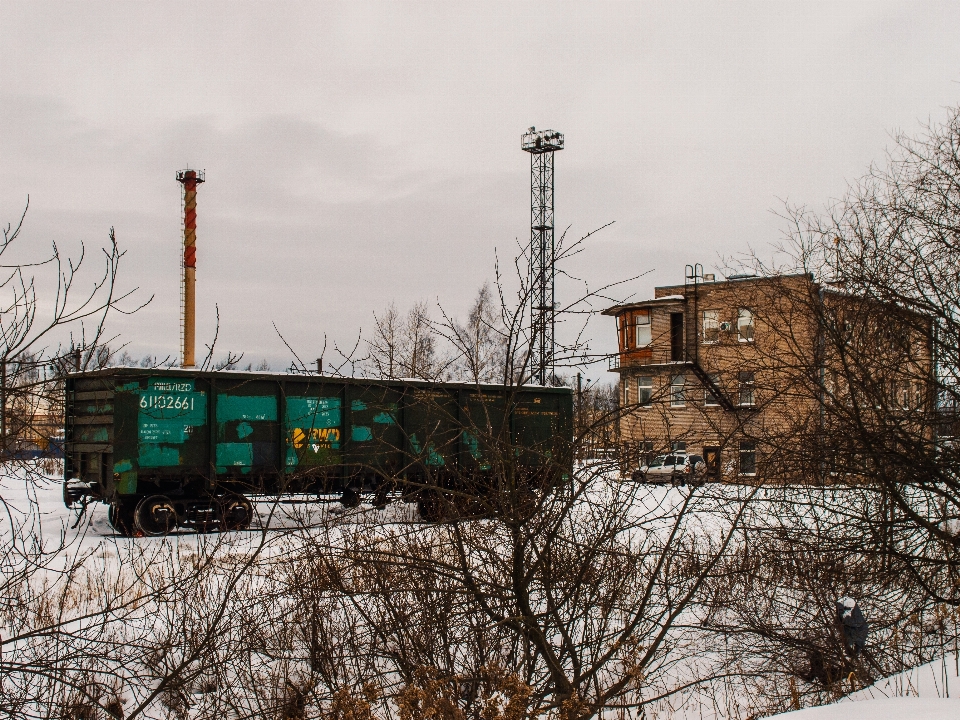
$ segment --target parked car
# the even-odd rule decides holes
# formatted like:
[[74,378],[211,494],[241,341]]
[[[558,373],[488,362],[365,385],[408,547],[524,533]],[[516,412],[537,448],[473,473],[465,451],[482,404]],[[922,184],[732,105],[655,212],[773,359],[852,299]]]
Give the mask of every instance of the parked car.
[[671,482],[676,485],[685,485],[688,481],[692,484],[701,484],[705,481],[707,466],[702,456],[676,452],[666,455],[659,455],[647,464],[641,465],[639,469],[632,474],[633,481],[661,484]]

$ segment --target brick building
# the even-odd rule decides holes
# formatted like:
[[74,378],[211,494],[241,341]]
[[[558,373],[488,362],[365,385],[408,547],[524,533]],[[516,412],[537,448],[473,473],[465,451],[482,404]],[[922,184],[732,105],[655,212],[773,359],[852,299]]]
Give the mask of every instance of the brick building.
[[[677,449],[704,456],[713,479],[755,476],[788,482],[822,473],[828,449],[839,445],[828,437],[841,423],[823,409],[831,402],[847,407],[859,396],[848,389],[861,386],[860,377],[868,377],[891,402],[870,400],[872,405],[895,406],[900,414],[922,407],[933,389],[929,321],[868,302],[817,282],[808,274],[769,276],[732,276],[716,282],[711,274],[683,284],[656,288],[654,299],[610,307],[602,313],[616,318],[620,350],[609,366],[620,375],[622,414],[620,425],[625,471],[635,467],[650,455]],[[850,337],[835,338],[837,328]],[[849,364],[847,354],[858,359]]]

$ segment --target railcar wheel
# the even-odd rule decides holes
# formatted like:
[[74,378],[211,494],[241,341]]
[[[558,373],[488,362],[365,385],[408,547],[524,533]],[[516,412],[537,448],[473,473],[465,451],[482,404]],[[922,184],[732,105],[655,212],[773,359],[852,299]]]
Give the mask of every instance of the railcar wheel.
[[135,527],[145,535],[150,536],[164,536],[177,527],[177,516],[176,511],[171,500],[165,496],[155,495],[143,499],[137,506],[134,515]]
[[223,529],[232,531],[248,529],[253,521],[253,506],[249,499],[240,494],[231,494],[223,497],[220,502]]
[[388,495],[388,487],[385,485],[381,485],[376,491],[373,501],[374,507],[379,510],[385,509],[390,502],[390,499]]
[[108,510],[108,522],[118,535],[125,537],[130,537],[134,536],[136,532],[134,516],[135,508],[130,502],[116,501],[109,505]]

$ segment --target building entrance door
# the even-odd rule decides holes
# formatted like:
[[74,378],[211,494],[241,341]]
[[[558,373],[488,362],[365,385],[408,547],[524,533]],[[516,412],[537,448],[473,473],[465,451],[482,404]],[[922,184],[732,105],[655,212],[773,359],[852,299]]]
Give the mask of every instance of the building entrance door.
[[670,313],[671,327],[671,361],[681,361],[685,360],[684,345],[684,317],[683,313]]
[[718,480],[720,476],[720,447],[704,447],[703,454],[707,468],[706,472],[708,477]]

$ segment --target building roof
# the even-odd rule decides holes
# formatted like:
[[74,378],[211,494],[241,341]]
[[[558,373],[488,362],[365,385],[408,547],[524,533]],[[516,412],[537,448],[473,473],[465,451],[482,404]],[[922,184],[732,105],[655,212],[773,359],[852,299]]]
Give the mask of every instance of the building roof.
[[[707,281],[699,283],[700,287],[714,287],[752,282],[766,282],[794,278],[806,278],[814,281],[811,273],[791,273],[779,275],[758,275],[744,274],[732,275],[722,280]],[[626,303],[612,306],[601,311],[602,315],[614,316],[629,310],[666,305],[682,302],[686,299],[683,294],[671,294],[633,303]],[[680,284],[655,287],[655,292],[666,290],[683,290],[693,286]]]
[[683,302],[686,296],[680,295],[670,295],[649,300],[623,304],[610,307],[601,311],[602,315],[616,315],[626,310],[661,306],[670,305]]

